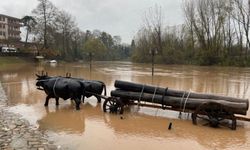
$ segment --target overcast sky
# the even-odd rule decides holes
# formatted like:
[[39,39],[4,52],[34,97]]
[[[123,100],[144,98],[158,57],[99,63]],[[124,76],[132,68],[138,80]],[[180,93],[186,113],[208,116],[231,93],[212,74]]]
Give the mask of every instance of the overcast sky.
[[[164,24],[169,25],[177,25],[183,23],[182,0],[50,0],[57,8],[62,9],[68,12],[73,16],[74,16],[79,28],[84,31],[97,29],[108,32],[113,36],[116,35],[120,35],[123,42],[130,44],[132,39],[140,27],[143,23],[143,17],[145,13],[150,7],[154,7],[156,5],[161,6],[164,17]],[[31,11],[38,5],[38,0],[1,0],[0,7],[0,14],[3,14],[15,17],[20,18],[26,15],[31,15]]]

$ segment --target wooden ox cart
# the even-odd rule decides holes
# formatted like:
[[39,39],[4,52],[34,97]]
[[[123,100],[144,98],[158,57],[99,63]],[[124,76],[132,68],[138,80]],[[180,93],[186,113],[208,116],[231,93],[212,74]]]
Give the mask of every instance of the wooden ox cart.
[[[250,119],[242,116],[246,115],[249,107],[249,103],[248,99],[244,99],[222,96],[215,95],[209,94],[203,94],[191,92],[173,90],[173,89],[157,87],[146,85],[123,81],[116,80],[114,85],[116,88],[116,90],[111,91],[111,97],[103,97],[105,100],[103,104],[103,111],[106,112],[123,114],[124,106],[131,105],[131,104],[135,105],[166,109],[171,110],[182,112],[192,113],[192,122],[196,125],[200,119],[204,120],[207,122],[204,124],[216,127],[219,125],[224,125],[226,120],[230,122],[230,123],[225,124],[229,127],[234,130],[236,129],[236,119],[250,121]],[[236,115],[241,115],[241,117]]]

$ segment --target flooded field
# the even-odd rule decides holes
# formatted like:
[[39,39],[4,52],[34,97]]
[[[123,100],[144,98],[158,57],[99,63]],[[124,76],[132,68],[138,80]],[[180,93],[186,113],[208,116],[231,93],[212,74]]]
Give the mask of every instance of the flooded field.
[[[108,149],[115,149],[124,150],[131,149],[144,150],[187,149],[250,149],[250,122],[244,122],[238,121],[237,130],[233,131],[227,128],[213,128],[200,125],[196,126],[192,124],[189,114],[182,114],[181,119],[178,117],[180,113],[167,110],[149,108],[133,106],[125,109],[124,119],[120,119],[119,115],[110,114],[102,112],[102,104],[97,104],[96,98],[92,97],[86,100],[84,104],[81,104],[81,111],[76,111],[74,105],[70,100],[64,101],[60,99],[58,108],[56,108],[54,100],[50,100],[49,107],[44,107],[45,95],[43,91],[37,90],[35,84],[36,74],[40,71],[45,70],[50,76],[65,76],[67,72],[71,73],[73,77],[77,77],[87,79],[100,80],[106,82],[108,94],[114,87],[114,80],[123,80],[175,89],[205,93],[210,93],[241,98],[250,98],[250,68],[222,67],[210,67],[167,65],[156,65],[155,72],[155,76],[151,78],[151,64],[136,64],[128,62],[94,62],[91,73],[88,64],[58,64],[57,66],[43,65],[31,65],[23,64],[4,66],[0,67],[0,80],[8,98],[8,105],[10,110],[20,114],[32,124],[47,132],[51,140],[53,140],[64,149],[80,150],[85,149],[99,150]],[[172,121],[172,130],[168,130],[168,125]],[[250,117],[250,110],[246,116]]]

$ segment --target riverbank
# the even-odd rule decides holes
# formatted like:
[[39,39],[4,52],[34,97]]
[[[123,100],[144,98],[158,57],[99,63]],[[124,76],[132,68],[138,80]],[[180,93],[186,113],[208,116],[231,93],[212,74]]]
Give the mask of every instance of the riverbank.
[[28,150],[26,149],[33,150],[55,150],[60,148],[52,143],[54,142],[48,140],[48,136],[43,132],[38,129],[38,128],[31,125],[30,125],[28,121],[24,119],[19,115],[8,111],[6,104],[7,96],[6,98],[5,93],[0,82],[0,149],[3,150]]
[[5,56],[7,57],[1,57],[0,55],[0,66],[7,64],[12,64],[23,63],[27,63],[28,61],[28,60],[22,57],[23,58],[18,57],[8,56],[9,57]]

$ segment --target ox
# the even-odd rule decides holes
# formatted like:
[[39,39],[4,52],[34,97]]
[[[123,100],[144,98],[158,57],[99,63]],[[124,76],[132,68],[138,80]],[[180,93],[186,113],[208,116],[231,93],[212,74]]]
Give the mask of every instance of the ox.
[[95,80],[84,80],[80,78],[72,78],[68,76],[64,77],[50,77],[46,74],[41,76],[37,75],[36,74],[37,78],[38,76],[36,85],[40,90],[44,90],[47,95],[46,100],[44,105],[47,106],[50,98],[55,98],[56,100],[56,105],[59,105],[59,97],[64,99],[65,100],[70,98],[74,100],[76,104],[76,109],[79,109],[79,105],[82,96],[84,103],[84,97],[90,98],[88,97],[95,96],[97,99],[99,104],[101,102],[101,98],[100,96],[104,89],[104,94],[106,97],[106,86],[103,82]]
[[59,97],[64,99],[65,100],[69,99],[69,98],[75,101],[76,106],[76,110],[78,110],[80,109],[81,97],[85,92],[85,88],[83,83],[75,79],[68,78],[62,77],[50,77],[46,75],[41,75],[43,76],[37,75],[37,81],[36,85],[40,90],[44,90],[47,95],[46,100],[44,106],[48,106],[49,100],[51,98],[55,98],[56,100],[56,105],[59,105]]
[[103,81],[91,80],[81,80],[81,83],[84,85],[85,89],[82,101],[83,101],[84,104],[84,96],[86,96],[88,98],[92,96],[95,96],[97,99],[99,104],[101,102],[101,98],[100,96],[102,93],[104,89],[104,94],[106,97],[106,87],[105,83],[101,82]]
[[101,96],[104,89],[104,94],[106,97],[106,86],[104,82],[96,80],[86,80],[79,78],[73,78],[71,77],[71,73],[66,73],[66,78],[69,78],[79,81],[84,85],[85,89],[82,99],[83,104],[84,102],[85,95],[88,98],[92,96],[95,96],[97,99],[99,104],[101,101],[101,99],[100,94]]

